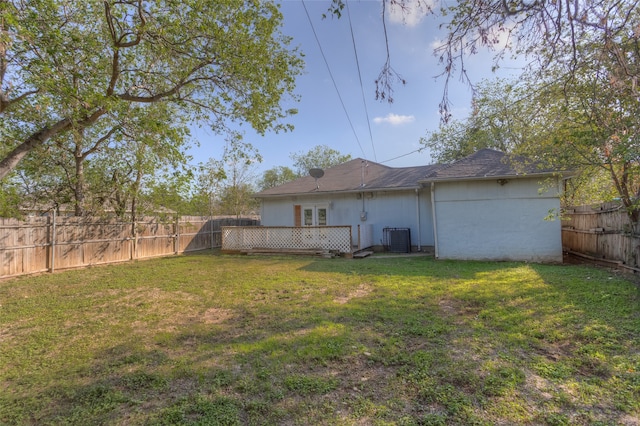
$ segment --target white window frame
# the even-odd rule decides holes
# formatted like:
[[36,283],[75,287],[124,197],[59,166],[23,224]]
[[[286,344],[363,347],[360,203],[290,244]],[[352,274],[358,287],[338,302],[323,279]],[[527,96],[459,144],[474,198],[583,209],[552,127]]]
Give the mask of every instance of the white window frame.
[[[328,204],[308,204],[301,206],[301,222],[302,226],[329,226],[329,208]],[[323,210],[325,211],[324,223],[320,223],[320,216],[319,212]],[[304,220],[306,219],[305,214],[310,211],[311,212],[310,221],[312,223],[308,223]]]

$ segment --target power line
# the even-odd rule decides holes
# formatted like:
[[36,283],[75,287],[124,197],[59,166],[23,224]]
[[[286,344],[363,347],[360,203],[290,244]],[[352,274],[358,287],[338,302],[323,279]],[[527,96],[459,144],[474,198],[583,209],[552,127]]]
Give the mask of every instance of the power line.
[[348,1],[346,0],[345,3],[349,22],[352,41],[357,68],[362,97],[366,118],[370,139],[375,161],[377,161],[376,151],[374,145],[370,122],[366,101],[360,68],[355,40]]
[[302,3],[313,33],[317,43],[326,66],[341,104],[344,112],[351,128],[353,132],[355,138],[362,153],[364,158],[366,159],[366,155],[363,149],[356,132],[352,122],[348,113],[341,95],[329,65],[314,27],[308,11],[304,0],[302,0]]
[[394,160],[408,156],[415,153],[421,152],[421,151],[426,148],[420,148],[405,154],[389,159],[382,161],[379,163],[383,164]]
[[[426,147],[422,147],[405,154],[389,159],[379,162],[382,164],[401,158],[408,156],[412,154],[421,152],[423,150],[428,148]],[[517,104],[531,98],[527,95],[523,95],[523,96],[515,99],[504,107],[509,108],[513,107]],[[453,136],[456,137],[462,136],[466,131],[468,129],[464,128],[454,133]],[[541,90],[547,89],[553,85],[551,81],[550,83],[546,83],[541,86]],[[498,113],[496,112],[482,117],[486,118],[493,118],[498,117]],[[469,120],[468,116],[465,120]]]

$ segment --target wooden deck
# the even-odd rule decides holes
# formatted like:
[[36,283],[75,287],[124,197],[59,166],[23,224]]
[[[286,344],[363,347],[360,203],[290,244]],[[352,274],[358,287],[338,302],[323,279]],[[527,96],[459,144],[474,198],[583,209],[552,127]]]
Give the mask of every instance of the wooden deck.
[[372,250],[368,250],[364,249],[366,250],[361,250],[353,253],[353,258],[362,258],[367,257],[373,254],[374,253]]
[[288,248],[286,249],[264,248],[253,248],[251,249],[245,249],[237,251],[242,254],[251,255],[289,255],[308,256],[326,258],[333,258],[340,255],[338,252],[332,250],[322,249],[292,249]]

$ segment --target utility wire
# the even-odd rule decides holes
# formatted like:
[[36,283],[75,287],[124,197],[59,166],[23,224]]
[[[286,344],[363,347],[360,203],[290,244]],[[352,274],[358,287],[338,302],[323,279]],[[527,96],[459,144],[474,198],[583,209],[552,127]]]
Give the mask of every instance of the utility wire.
[[405,154],[389,159],[379,162],[382,164],[395,160],[401,158],[408,156],[415,153],[418,153],[425,149],[426,148],[420,148]]
[[[505,105],[505,108],[511,108],[515,106],[521,102],[528,100],[531,98],[529,95],[524,95],[511,101]],[[405,154],[380,162],[381,164],[385,163],[416,153],[420,152],[428,148],[426,146],[421,148],[417,149]],[[463,136],[468,129],[464,128],[452,134],[455,137]],[[499,113],[498,112],[485,115],[481,117],[488,119],[499,117]],[[539,90],[543,90],[553,86],[553,82],[549,82],[542,85]],[[470,117],[468,117],[464,120],[469,120]]]
[[346,0],[345,3],[349,22],[352,41],[357,68],[362,97],[366,118],[370,139],[375,161],[377,161],[376,151],[375,148],[372,133],[370,122],[365,95],[363,85],[361,73],[355,40],[351,18],[348,0]]
[[353,132],[355,138],[362,153],[364,158],[366,159],[366,155],[363,149],[356,132],[352,122],[348,113],[337,85],[328,63],[315,29],[311,19],[304,0],[302,0],[302,3],[313,33],[317,43],[326,66],[334,86],[347,119]]

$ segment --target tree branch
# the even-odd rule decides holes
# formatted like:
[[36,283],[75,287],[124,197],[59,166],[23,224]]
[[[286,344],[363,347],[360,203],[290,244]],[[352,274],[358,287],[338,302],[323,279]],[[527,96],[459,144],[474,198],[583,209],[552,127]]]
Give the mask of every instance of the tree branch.
[[84,160],[90,155],[98,151],[103,143],[109,140],[113,134],[117,132],[120,128],[120,126],[115,126],[108,131],[105,135],[101,137],[94,143],[92,147],[83,153],[82,154],[81,159]]
[[[182,79],[175,83],[173,87],[163,92],[146,96],[137,96],[128,92],[116,95],[119,99],[127,101],[143,103],[153,103],[177,94],[181,89],[189,85],[198,81],[211,80],[211,78],[194,77],[190,79]],[[211,64],[211,62],[202,62],[190,70],[186,75],[191,76],[201,69]]]
[[46,141],[59,134],[69,130],[74,127],[81,128],[85,128],[96,122],[100,117],[106,113],[106,109],[100,108],[91,114],[86,116],[78,122],[74,123],[71,118],[64,118],[49,126],[47,126],[34,133],[16,147],[3,158],[0,162],[0,180],[4,179],[30,151],[44,144]]

